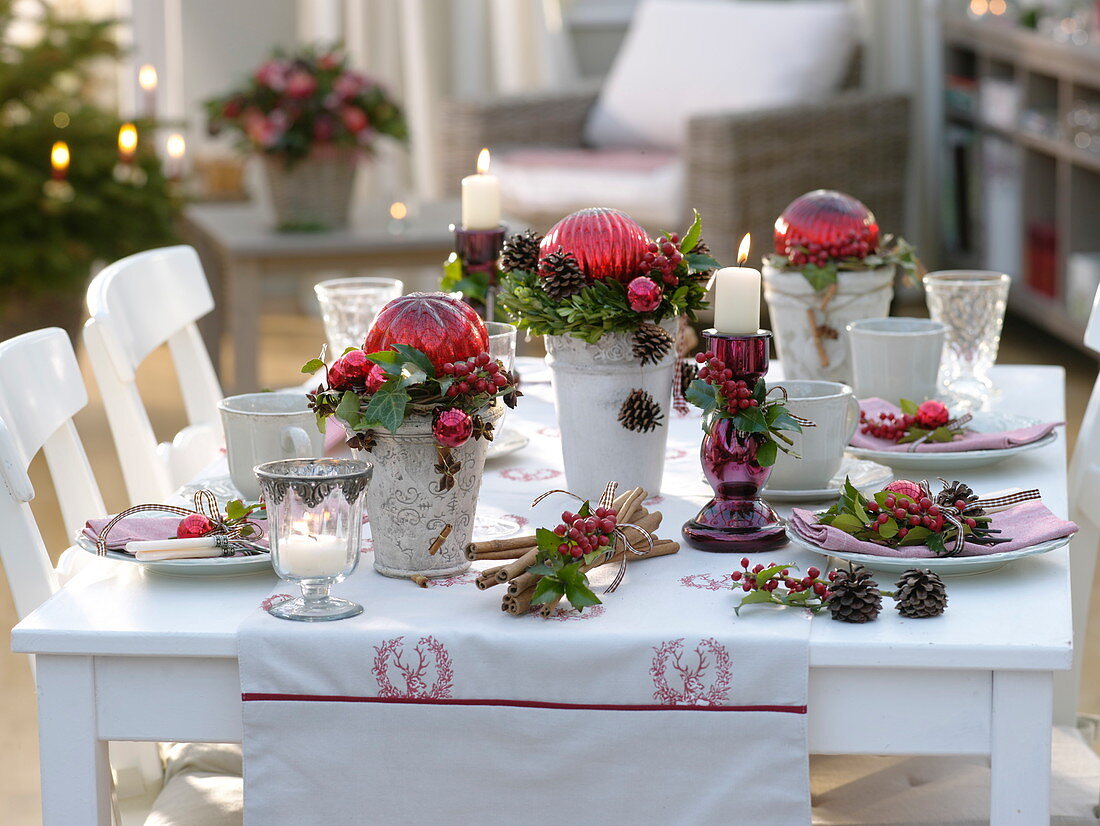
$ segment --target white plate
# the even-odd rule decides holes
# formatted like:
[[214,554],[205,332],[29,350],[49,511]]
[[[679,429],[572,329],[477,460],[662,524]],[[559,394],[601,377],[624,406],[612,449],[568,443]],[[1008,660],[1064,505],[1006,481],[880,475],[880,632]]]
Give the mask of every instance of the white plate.
[[890,468],[880,464],[846,455],[843,459],[839,470],[824,489],[808,490],[783,490],[764,487],[760,495],[765,499],[774,502],[810,502],[836,499],[847,476],[860,491],[877,492],[894,479],[894,474]]
[[[998,463],[1017,454],[1047,446],[1057,439],[1057,430],[1038,440],[1024,445],[1001,449],[930,453],[874,450],[850,446],[846,449],[855,456],[888,465],[896,470],[911,470],[933,475],[941,475],[951,470],[985,467]],[[976,412],[968,426],[978,432],[998,432],[1017,429],[1037,424],[1040,420],[1004,413]]]
[[994,571],[1015,560],[1034,555],[1046,553],[1069,543],[1071,537],[1063,537],[1013,551],[966,557],[910,558],[889,557],[850,552],[828,551],[810,542],[788,527],[788,536],[793,543],[807,550],[857,564],[873,570],[899,574],[913,567],[932,570],[943,576],[962,576],[986,573]]
[[[107,558],[140,565],[143,569],[163,575],[184,577],[231,576],[240,576],[273,571],[268,554],[234,557],[168,560],[143,562],[136,559],[133,555],[109,549],[106,554]],[[77,533],[74,545],[94,555],[98,554],[95,543],[81,532]]]
[[506,428],[495,434],[487,449],[486,460],[491,460],[512,454],[526,447],[531,439],[516,429]]

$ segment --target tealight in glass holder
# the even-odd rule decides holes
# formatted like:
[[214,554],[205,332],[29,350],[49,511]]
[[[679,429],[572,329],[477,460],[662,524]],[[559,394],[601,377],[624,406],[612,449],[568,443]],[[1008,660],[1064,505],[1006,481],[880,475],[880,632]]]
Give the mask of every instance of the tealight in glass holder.
[[300,621],[329,621],[355,616],[363,612],[363,607],[356,603],[330,595],[331,586],[342,581],[357,568],[360,557],[361,533],[365,496],[372,474],[372,464],[358,460],[331,459],[293,459],[269,462],[256,466],[255,471],[267,509],[271,559],[275,571],[283,579],[298,584],[303,596],[285,601],[271,608],[269,613],[279,618]]

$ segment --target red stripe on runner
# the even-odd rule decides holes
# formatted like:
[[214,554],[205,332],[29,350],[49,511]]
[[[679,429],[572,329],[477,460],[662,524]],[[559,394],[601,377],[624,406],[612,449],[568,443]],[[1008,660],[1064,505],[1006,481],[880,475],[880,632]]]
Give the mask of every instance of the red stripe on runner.
[[710,706],[641,704],[589,704],[497,699],[457,699],[369,697],[361,696],[262,693],[242,693],[243,702],[266,701],[404,704],[472,706],[489,706],[568,710],[627,711],[699,711],[760,712],[807,714],[806,705],[756,705]]

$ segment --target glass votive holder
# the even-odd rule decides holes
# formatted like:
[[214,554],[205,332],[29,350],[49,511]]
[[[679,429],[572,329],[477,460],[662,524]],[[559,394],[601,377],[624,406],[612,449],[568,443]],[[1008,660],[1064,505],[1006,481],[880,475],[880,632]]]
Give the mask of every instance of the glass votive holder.
[[337,358],[349,347],[361,347],[370,326],[381,309],[391,300],[402,294],[404,286],[402,280],[380,277],[350,277],[329,280],[318,283],[314,288],[320,306],[331,358]]
[[326,621],[351,617],[362,613],[363,607],[357,603],[331,596],[331,586],[342,581],[356,569],[360,556],[362,519],[366,492],[372,476],[372,465],[365,461],[341,459],[290,459],[264,463],[254,468],[267,507],[270,548],[273,568],[282,579],[298,584],[303,596],[279,603],[268,611],[275,617],[297,621]]

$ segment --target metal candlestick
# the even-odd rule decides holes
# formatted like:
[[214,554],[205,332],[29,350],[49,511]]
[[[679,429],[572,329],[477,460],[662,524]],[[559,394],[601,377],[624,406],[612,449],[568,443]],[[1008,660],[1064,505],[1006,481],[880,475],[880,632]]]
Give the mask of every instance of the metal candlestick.
[[452,224],[455,237],[455,249],[467,273],[486,272],[488,281],[484,311],[485,321],[495,321],[495,297],[497,289],[497,265],[507,227],[501,225],[494,229],[482,230],[472,230]]
[[[787,543],[785,528],[777,515],[758,495],[771,473],[771,467],[761,467],[756,461],[758,442],[752,435],[736,433],[729,418],[716,419],[710,432],[704,436],[701,447],[701,461],[705,476],[716,495],[702,508],[695,518],[684,524],[682,534],[687,543],[699,550],[723,553],[747,553],[772,550]],[[749,335],[726,335],[711,329],[703,333],[709,348],[733,373],[733,380],[745,380],[750,386],[767,373],[771,332],[764,329]]]

